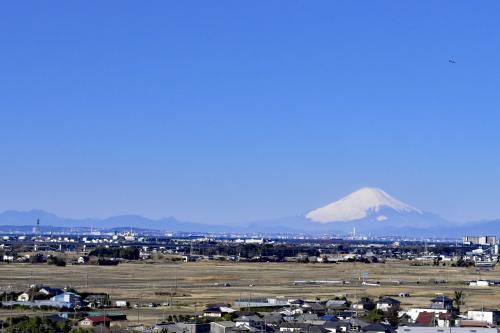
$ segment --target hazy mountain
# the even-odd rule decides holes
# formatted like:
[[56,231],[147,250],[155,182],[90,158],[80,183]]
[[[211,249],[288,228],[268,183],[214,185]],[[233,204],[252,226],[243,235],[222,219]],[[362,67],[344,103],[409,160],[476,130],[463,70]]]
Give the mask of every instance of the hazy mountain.
[[136,215],[123,215],[100,219],[96,218],[78,219],[64,218],[41,210],[21,211],[6,211],[0,214],[0,226],[10,225],[17,226],[35,225],[38,218],[43,226],[64,227],[83,227],[106,228],[128,227],[155,230],[197,232],[237,232],[260,233],[283,233],[350,234],[356,230],[356,234],[379,236],[393,235],[412,236],[459,237],[465,235],[476,235],[480,234],[499,235],[500,231],[500,220],[473,222],[460,224],[450,222],[437,215],[418,209],[391,196],[383,190],[376,188],[363,188],[334,202],[312,210],[302,215],[269,220],[256,221],[234,225],[214,225],[180,221],[173,217],[158,219],[151,219]]
[[180,221],[173,217],[169,217],[160,219],[151,219],[137,215],[125,215],[115,216],[103,219],[95,218],[76,219],[61,217],[41,210],[19,211],[9,210],[0,214],[0,225],[18,226],[35,225],[38,218],[42,226],[63,227],[85,227],[104,228],[108,229],[112,228],[123,227],[138,228],[152,230],[179,231],[193,232],[202,231],[207,231],[222,232],[227,231],[227,226],[217,225],[210,225]]

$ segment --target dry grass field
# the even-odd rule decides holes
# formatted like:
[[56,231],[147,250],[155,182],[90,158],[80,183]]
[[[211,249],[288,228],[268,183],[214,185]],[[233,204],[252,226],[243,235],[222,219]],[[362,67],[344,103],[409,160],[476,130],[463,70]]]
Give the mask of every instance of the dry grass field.
[[[468,287],[467,281],[481,278],[495,280],[500,280],[499,269],[479,273],[473,268],[411,266],[409,262],[398,261],[376,264],[347,263],[333,264],[255,263],[229,263],[212,261],[191,263],[127,263],[116,266],[85,266],[71,265],[64,267],[57,267],[44,264],[35,265],[25,264],[0,264],[0,288],[5,289],[11,287],[15,290],[22,290],[32,283],[42,283],[57,287],[71,286],[82,291],[104,292],[109,293],[113,300],[128,300],[132,303],[160,303],[172,301],[175,306],[164,308],[141,309],[143,320],[161,319],[162,314],[199,312],[205,304],[222,302],[231,303],[238,298],[283,296],[310,299],[331,297],[345,295],[351,300],[364,296],[392,295],[396,297],[401,292],[409,292],[411,297],[400,299],[403,306],[425,306],[436,293],[442,293],[451,296],[455,290],[463,290],[465,295],[464,311],[469,308],[490,307],[500,308],[500,287]],[[294,285],[294,280],[345,280],[351,283],[343,285]],[[370,282],[380,281],[381,287],[361,286],[360,279],[362,272],[368,272]],[[447,280],[446,284],[435,284],[433,280]],[[134,317],[137,310],[131,309],[128,314]],[[222,285],[229,282],[228,288]],[[0,315],[5,315],[5,309]],[[172,298],[168,294],[174,294]]]

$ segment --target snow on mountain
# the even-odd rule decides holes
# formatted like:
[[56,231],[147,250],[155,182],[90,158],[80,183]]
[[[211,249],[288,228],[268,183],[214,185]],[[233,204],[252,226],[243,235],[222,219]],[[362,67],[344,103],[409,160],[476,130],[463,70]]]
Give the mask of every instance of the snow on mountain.
[[[423,214],[423,212],[415,208],[392,197],[381,189],[365,187],[335,202],[311,211],[306,214],[306,218],[312,221],[320,223],[343,222],[359,220],[380,212],[390,210],[400,213]],[[384,221],[389,218],[383,214],[376,217],[376,221]]]

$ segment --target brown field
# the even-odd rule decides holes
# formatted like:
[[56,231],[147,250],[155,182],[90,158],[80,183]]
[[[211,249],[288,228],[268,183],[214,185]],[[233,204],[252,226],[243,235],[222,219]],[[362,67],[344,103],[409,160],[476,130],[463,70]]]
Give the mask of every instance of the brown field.
[[[465,295],[465,304],[462,309],[485,307],[500,308],[500,287],[469,287],[465,281],[482,278],[500,281],[499,267],[492,271],[479,273],[473,268],[411,266],[409,262],[397,261],[380,264],[343,263],[337,264],[254,263],[230,263],[214,261],[190,263],[127,263],[114,267],[69,265],[65,267],[57,267],[44,264],[33,265],[27,264],[0,264],[0,287],[3,291],[10,286],[15,290],[23,290],[31,283],[41,283],[56,287],[71,286],[81,291],[107,292],[113,300],[128,300],[132,303],[160,303],[172,301],[175,306],[146,309],[141,309],[141,320],[160,320],[163,314],[199,312],[207,303],[232,302],[238,298],[283,296],[310,299],[345,295],[352,300],[363,296],[396,295],[400,292],[410,292],[411,297],[401,299],[403,307],[414,306],[425,306],[436,293],[442,293],[451,296],[455,290],[463,290]],[[343,285],[294,285],[293,280],[345,280],[351,283]],[[368,272],[370,282],[380,281],[381,287],[373,287],[360,285],[360,276],[362,272]],[[132,320],[135,317],[137,310],[132,309],[128,312]],[[449,281],[445,284],[434,284],[435,279]],[[7,315],[8,311],[4,309],[0,313],[0,317]],[[224,287],[222,283],[229,283],[230,287]]]

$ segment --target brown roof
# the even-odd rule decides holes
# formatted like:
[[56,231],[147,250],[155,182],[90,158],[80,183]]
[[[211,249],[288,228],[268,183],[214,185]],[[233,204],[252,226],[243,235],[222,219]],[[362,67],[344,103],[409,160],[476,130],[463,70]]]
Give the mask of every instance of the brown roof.
[[110,322],[113,320],[106,316],[91,316],[84,318],[93,322]]
[[460,323],[460,327],[490,327],[490,326],[487,322],[483,321],[473,320],[461,320]]
[[431,326],[434,324],[435,314],[431,312],[430,312],[422,311],[424,312],[420,312],[417,317],[415,323],[420,325]]

